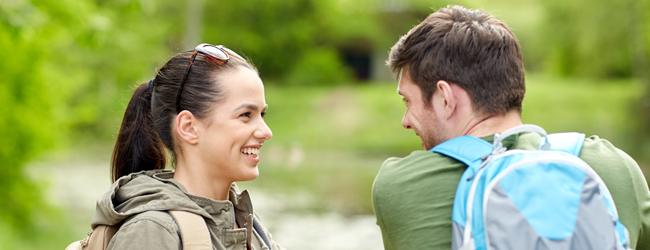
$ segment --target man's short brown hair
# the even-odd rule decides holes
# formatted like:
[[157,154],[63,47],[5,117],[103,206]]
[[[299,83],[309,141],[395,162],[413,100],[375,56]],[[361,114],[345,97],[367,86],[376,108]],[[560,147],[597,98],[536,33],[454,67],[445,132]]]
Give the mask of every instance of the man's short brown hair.
[[521,111],[525,90],[525,74],[519,44],[509,27],[499,19],[481,10],[473,10],[458,6],[449,6],[433,13],[402,37],[391,49],[387,63],[394,73],[399,74],[407,66],[411,78],[421,89],[425,105],[429,106],[438,81],[443,80],[458,85],[468,92],[475,111],[487,114],[503,114],[513,109]]

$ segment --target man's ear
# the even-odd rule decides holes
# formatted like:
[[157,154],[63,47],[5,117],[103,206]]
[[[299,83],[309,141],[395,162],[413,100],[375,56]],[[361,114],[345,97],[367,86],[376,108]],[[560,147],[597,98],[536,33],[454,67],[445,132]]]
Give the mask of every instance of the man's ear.
[[438,95],[438,100],[432,100],[432,104],[434,105],[438,104],[441,109],[438,111],[442,111],[441,115],[446,119],[448,119],[453,115],[456,110],[457,105],[458,101],[454,93],[454,89],[452,88],[451,84],[445,81],[441,80],[436,83],[436,91],[433,96]]
[[176,133],[180,139],[190,144],[198,144],[198,135],[197,131],[199,123],[197,119],[190,111],[184,110],[178,114],[175,120]]

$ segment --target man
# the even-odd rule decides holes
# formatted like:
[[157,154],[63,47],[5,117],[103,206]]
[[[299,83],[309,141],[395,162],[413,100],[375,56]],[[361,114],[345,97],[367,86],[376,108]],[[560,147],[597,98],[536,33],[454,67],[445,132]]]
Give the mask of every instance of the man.
[[[398,93],[404,98],[406,109],[402,122],[404,128],[413,130],[421,138],[423,149],[428,150],[445,141],[459,136],[470,135],[492,142],[494,134],[522,124],[521,117],[522,103],[525,92],[524,68],[518,42],[508,26],[498,19],[480,10],[470,10],[457,5],[436,11],[402,37],[391,49],[387,64],[398,76]],[[373,204],[386,249],[451,249],[451,218],[453,201],[457,185],[466,165],[446,156],[428,151],[418,150],[403,158],[390,158],[384,162],[373,184]],[[594,136],[586,138],[580,155],[602,178],[612,193],[621,221],[629,229],[631,247],[637,249],[650,249],[650,195],[647,184],[636,162],[626,154],[605,140]],[[523,133],[505,140],[504,145],[510,149],[537,149],[540,136],[534,133]]]

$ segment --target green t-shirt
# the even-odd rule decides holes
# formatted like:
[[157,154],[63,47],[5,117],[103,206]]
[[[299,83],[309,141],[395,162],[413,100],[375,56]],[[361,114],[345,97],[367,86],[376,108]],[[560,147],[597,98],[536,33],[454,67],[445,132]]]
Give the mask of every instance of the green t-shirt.
[[[382,233],[385,249],[451,249],[451,218],[454,197],[459,180],[466,168],[464,164],[449,157],[427,151],[418,150],[403,158],[389,158],[383,164],[373,184],[372,199],[377,221]],[[600,175],[612,194],[621,221],[629,231],[631,247],[635,249],[650,249],[650,195],[646,181],[639,167],[633,159],[606,140],[593,136],[586,139],[579,157],[587,163]],[[521,149],[534,150],[538,148],[540,137],[537,133],[525,133],[505,139],[503,145],[510,149]],[[493,142],[493,135],[481,138],[489,142]]]

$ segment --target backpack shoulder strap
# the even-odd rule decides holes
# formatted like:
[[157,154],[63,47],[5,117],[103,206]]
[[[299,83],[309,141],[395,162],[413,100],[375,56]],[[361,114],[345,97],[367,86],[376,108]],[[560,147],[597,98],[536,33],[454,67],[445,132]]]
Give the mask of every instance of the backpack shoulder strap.
[[209,231],[204,219],[200,215],[186,211],[174,210],[168,210],[178,225],[180,230],[183,249],[186,250],[212,250],[212,244]]
[[93,233],[88,233],[87,237],[83,240],[74,242],[67,247],[66,246],[66,250],[102,250],[106,249],[110,241],[115,234],[119,229],[121,227],[122,223],[110,226],[108,225],[99,225],[93,229]]
[[[566,133],[561,133],[549,134],[547,137],[549,142],[551,146],[551,150],[562,151],[571,154],[575,156],[579,156],[583,146],[585,138],[585,134],[573,132],[568,132]],[[541,146],[541,140],[540,143]]]
[[486,141],[476,137],[467,135],[465,136],[457,137],[442,143],[431,149],[430,151],[442,154],[462,162],[467,165],[476,172],[480,166],[484,157],[491,154],[493,145]]

